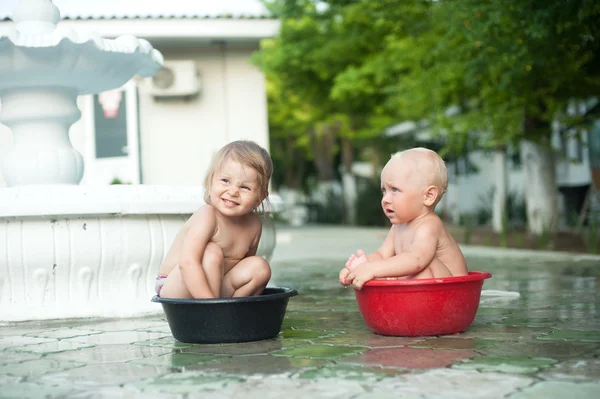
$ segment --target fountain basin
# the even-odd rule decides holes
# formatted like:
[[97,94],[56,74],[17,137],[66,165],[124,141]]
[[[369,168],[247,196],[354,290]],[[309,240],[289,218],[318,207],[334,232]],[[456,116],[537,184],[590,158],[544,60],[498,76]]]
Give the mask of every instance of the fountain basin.
[[385,280],[372,280],[366,283],[361,290],[354,290],[358,306],[364,321],[368,328],[377,334],[396,336],[429,336],[451,334],[462,331],[469,327],[475,317],[479,304],[481,292],[484,280],[492,277],[489,272],[472,271],[466,276],[431,279]]
[[236,343],[263,340],[273,338],[279,334],[286,310],[289,298],[298,294],[295,289],[280,287],[267,287],[260,296],[233,298],[197,299],[177,299],[153,297],[152,302],[161,303],[174,338],[181,342],[209,344],[222,343]]
[[[159,312],[149,300],[154,294],[154,280],[164,257],[180,227],[194,211],[204,204],[202,186],[186,186],[113,185],[109,186],[34,185],[0,189],[0,252],[0,321],[13,321],[83,317],[130,317]],[[263,219],[263,233],[257,253],[269,260],[275,247],[275,226],[269,217]],[[270,196],[273,206],[269,211],[273,212],[280,203],[278,196]]]

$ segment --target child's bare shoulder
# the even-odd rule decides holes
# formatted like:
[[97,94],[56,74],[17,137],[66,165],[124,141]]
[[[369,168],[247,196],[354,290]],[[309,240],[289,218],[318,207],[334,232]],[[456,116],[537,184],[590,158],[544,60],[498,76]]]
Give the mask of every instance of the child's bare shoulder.
[[262,220],[260,216],[256,213],[254,212],[252,212],[248,214],[248,216],[253,224],[260,225],[262,225]]
[[443,222],[439,216],[434,213],[431,213],[420,222],[416,229],[425,234],[436,234],[445,231]]
[[253,212],[247,215],[247,223],[246,225],[249,230],[253,232],[252,234],[256,234],[254,235],[260,236],[262,232],[262,219],[255,213]]
[[186,223],[188,227],[198,223],[210,223],[216,220],[216,216],[217,210],[211,205],[207,204],[202,206],[197,210],[193,213]]
[[435,215],[429,215],[421,220],[419,224],[415,226],[415,227],[411,236],[414,240],[415,236],[419,239],[434,239],[438,240],[444,236],[445,229],[442,221],[439,216]]

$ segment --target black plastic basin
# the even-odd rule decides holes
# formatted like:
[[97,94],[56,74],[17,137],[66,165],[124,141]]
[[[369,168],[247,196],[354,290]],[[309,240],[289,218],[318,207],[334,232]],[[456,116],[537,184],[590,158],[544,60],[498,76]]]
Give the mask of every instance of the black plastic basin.
[[280,331],[289,298],[298,294],[295,289],[280,287],[267,287],[261,295],[249,297],[233,298],[199,299],[177,299],[153,297],[151,301],[161,303],[173,336],[179,341],[187,343],[231,343],[255,341],[274,338]]

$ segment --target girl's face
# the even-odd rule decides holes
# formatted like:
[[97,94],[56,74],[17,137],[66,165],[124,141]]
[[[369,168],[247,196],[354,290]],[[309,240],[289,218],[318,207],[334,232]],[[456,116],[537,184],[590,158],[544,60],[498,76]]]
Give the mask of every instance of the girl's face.
[[254,168],[244,165],[234,159],[229,159],[224,161],[219,170],[216,170],[212,178],[210,190],[210,196],[211,204],[222,214],[230,217],[241,216],[249,213],[253,210],[261,203],[264,198],[260,198],[260,191],[258,173]]

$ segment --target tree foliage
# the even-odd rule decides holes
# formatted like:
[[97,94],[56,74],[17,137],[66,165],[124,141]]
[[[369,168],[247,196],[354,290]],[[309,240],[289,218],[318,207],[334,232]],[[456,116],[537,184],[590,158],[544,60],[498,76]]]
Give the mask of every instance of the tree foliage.
[[600,43],[600,3],[592,0],[323,0],[270,0],[265,2],[282,22],[279,36],[265,43],[255,59],[266,74],[270,84],[269,110],[271,129],[275,140],[291,136],[296,147],[302,148],[307,157],[315,157],[306,137],[324,125],[344,127],[337,134],[350,140],[358,148],[373,145],[387,126],[406,120],[421,122],[435,135],[443,137],[447,151],[461,152],[467,144],[492,147],[528,140],[548,144],[552,121],[559,119],[569,126],[577,126],[583,119],[565,112],[570,103],[599,95],[600,87],[599,49]]

